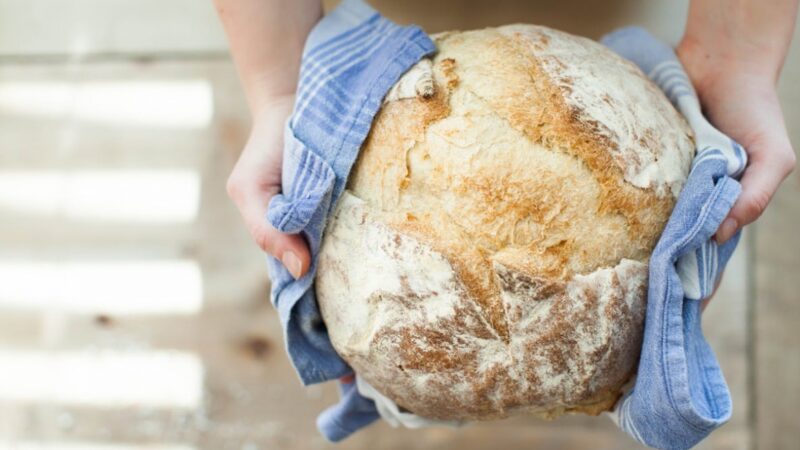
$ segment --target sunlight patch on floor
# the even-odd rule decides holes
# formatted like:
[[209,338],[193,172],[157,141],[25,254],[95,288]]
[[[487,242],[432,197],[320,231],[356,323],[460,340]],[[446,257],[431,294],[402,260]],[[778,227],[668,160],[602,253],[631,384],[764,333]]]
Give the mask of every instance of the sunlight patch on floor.
[[0,260],[0,303],[0,307],[17,310],[56,311],[80,314],[141,315],[160,314],[195,314],[201,310],[203,301],[203,284],[201,268],[195,260],[103,260],[54,262]]
[[168,351],[127,351],[117,350],[64,352],[60,351],[44,351],[0,350],[0,398],[7,401],[32,402],[109,407],[136,406],[182,408],[193,409],[199,407],[203,400],[203,364],[197,356],[191,353]]
[[61,120],[68,119],[110,125],[163,128],[198,129],[207,127],[213,119],[213,90],[209,81],[201,79],[182,80],[123,80],[101,81],[8,81],[0,83],[0,113],[54,118]]
[[201,177],[196,170],[110,170],[46,171],[0,171],[0,210],[9,210],[17,214],[24,214],[56,219],[138,223],[191,223],[197,218],[200,201]]

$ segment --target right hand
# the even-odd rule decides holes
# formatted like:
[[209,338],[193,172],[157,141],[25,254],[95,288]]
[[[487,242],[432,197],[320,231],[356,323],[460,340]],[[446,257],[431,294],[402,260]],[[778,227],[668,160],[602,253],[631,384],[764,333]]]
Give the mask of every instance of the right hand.
[[304,238],[298,234],[284,234],[275,229],[266,218],[267,207],[271,198],[281,190],[281,181],[283,149],[283,134],[285,122],[292,110],[294,102],[294,94],[272,99],[254,115],[253,124],[249,138],[227,182],[227,192],[238,208],[251,235],[261,249],[281,261],[296,280],[306,273],[310,265],[310,254]]
[[780,185],[794,169],[796,158],[788,134],[776,89],[776,75],[760,73],[762,65],[740,59],[724,60],[720,57],[710,58],[714,48],[704,48],[690,40],[684,40],[676,50],[697,92],[704,111],[711,122],[720,130],[743,146],[748,156],[748,163],[741,178],[742,193],[715,234],[716,241],[721,244],[727,241],[742,227],[753,222],[761,216]]

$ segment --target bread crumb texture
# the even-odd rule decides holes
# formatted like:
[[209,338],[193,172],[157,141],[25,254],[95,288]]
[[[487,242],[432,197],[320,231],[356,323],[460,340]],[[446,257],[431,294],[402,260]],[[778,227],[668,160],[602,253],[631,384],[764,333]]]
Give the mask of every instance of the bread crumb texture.
[[659,90],[635,67],[596,42],[539,26],[514,25],[491,29],[435,35],[438,54],[409,71],[379,112],[324,237],[316,284],[317,297],[334,347],[366,381],[401,406],[423,417],[445,420],[487,420],[524,412],[552,418],[567,412],[598,414],[612,406],[635,369],[641,345],[647,286],[647,262],[688,173],[694,150],[690,128]]

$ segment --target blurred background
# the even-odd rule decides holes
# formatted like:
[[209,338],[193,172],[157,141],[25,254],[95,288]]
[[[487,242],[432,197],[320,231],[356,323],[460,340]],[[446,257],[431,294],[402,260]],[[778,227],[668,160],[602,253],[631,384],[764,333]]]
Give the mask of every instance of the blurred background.
[[[401,430],[379,423],[334,447],[316,433],[314,417],[338,397],[333,383],[302,388],[285,355],[277,318],[269,303],[265,260],[249,238],[225,192],[225,180],[248,134],[249,118],[223,33],[209,0],[0,0],[0,450],[265,449],[641,449],[605,418],[570,417],[551,422],[522,418],[472,425],[457,431],[446,429]],[[704,449],[800,449],[800,293],[800,184],[796,173],[784,185],[757,226],[749,228],[726,273],[723,285],[704,315],[704,327],[722,363],[734,400],[734,418],[698,447]],[[688,1],[465,0],[433,1],[375,1],[371,3],[399,23],[417,22],[430,32],[523,22],[538,23],[595,38],[618,26],[637,23],[674,44],[682,31]],[[794,144],[800,143],[800,50],[796,37],[779,88]]]

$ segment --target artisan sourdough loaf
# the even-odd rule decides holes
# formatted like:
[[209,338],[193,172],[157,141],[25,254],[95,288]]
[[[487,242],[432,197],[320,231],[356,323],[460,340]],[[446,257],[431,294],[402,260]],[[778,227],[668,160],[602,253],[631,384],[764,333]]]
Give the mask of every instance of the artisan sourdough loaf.
[[388,94],[324,235],[316,282],[317,297],[333,346],[360,376],[404,409],[430,419],[484,420],[525,412],[551,418],[566,412],[600,413],[612,406],[635,371],[641,345],[646,301],[648,259],[688,174],[694,150],[691,130],[661,92],[637,68],[594,41],[539,26],[517,25],[476,31],[443,33],[434,37],[439,53],[411,69]]

